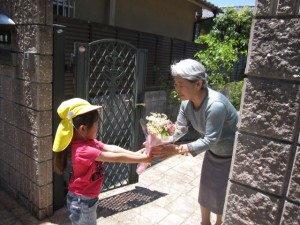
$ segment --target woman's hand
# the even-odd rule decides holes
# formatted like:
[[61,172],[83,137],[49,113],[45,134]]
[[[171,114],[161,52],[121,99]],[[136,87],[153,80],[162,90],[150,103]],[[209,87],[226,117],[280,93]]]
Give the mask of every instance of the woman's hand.
[[163,160],[176,155],[178,154],[177,146],[173,144],[167,144],[163,145],[152,147],[151,153],[149,153],[160,160]]

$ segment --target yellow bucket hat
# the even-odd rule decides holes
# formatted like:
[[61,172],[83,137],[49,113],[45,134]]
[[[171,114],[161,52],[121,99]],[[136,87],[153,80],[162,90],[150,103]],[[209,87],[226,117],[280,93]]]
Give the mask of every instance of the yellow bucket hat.
[[61,103],[57,110],[58,115],[62,119],[57,129],[53,145],[53,151],[55,152],[59,152],[64,150],[70,143],[73,136],[73,127],[72,118],[73,118],[81,114],[83,114],[101,108],[101,106],[92,105],[87,101],[83,99],[79,98],[72,98]]

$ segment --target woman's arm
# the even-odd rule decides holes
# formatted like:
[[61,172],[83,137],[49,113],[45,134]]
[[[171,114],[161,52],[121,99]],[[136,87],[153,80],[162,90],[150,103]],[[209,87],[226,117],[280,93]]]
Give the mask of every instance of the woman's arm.
[[204,136],[191,143],[188,143],[188,147],[190,151],[190,153],[194,156],[209,149],[217,143],[222,133],[223,128],[227,112],[226,113],[226,108],[223,103],[219,102],[214,102],[209,108],[206,112],[205,125],[205,132]]
[[[226,110],[223,103],[216,102],[207,113],[205,133],[204,137],[199,138],[195,141],[185,144],[181,145],[177,145],[171,144],[152,147],[152,155],[162,160],[171,157],[175,155],[182,154],[190,153],[194,156],[208,149],[218,141],[222,131],[225,119],[226,114]],[[178,121],[183,124],[187,124],[184,114],[184,110],[180,110],[177,120]]]

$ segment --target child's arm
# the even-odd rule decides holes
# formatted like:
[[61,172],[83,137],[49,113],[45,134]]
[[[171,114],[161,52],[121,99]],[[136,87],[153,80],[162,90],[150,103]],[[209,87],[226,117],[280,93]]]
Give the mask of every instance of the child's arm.
[[[133,152],[125,149],[116,145],[112,145],[104,144],[104,145],[102,149],[103,152],[107,152],[120,153],[124,153],[136,155],[136,152]],[[136,151],[140,153],[143,152],[143,149]]]
[[111,162],[131,163],[141,163],[139,162],[151,163],[152,159],[152,157],[147,155],[148,154],[143,154],[136,152],[132,152],[128,150],[122,148],[118,146],[104,144],[101,154],[96,158],[96,161]]

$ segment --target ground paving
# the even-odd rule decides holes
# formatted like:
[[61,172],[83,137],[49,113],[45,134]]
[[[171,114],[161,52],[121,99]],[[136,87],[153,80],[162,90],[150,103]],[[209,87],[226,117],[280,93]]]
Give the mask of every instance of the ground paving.
[[[195,157],[182,155],[173,157],[158,163],[148,168],[145,172],[140,175],[138,183],[129,185],[113,190],[101,193],[97,213],[98,214],[97,225],[195,225],[200,224],[200,209],[197,201],[200,175],[203,157],[203,153]],[[68,212],[65,207],[54,212],[53,216],[41,221],[35,218],[24,208],[8,195],[0,189],[0,225],[69,225]],[[215,215],[213,215],[212,222],[215,222]]]

